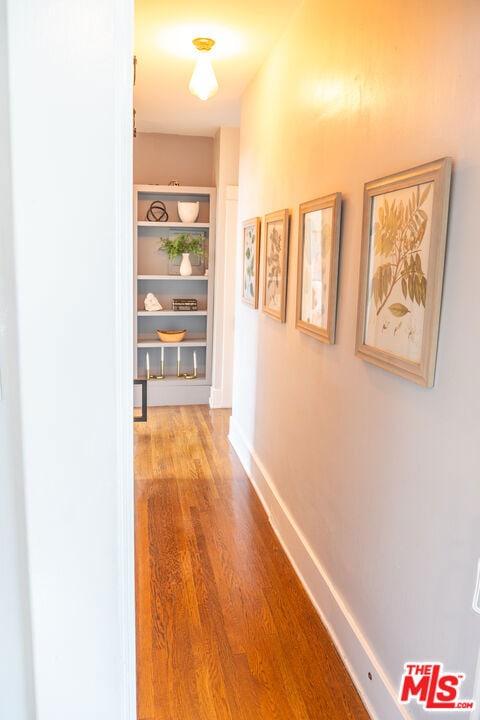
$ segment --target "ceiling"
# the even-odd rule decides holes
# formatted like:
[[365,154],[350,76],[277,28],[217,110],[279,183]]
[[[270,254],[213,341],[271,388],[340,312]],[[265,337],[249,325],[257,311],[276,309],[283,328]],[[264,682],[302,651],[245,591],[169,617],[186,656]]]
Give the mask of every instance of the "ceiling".
[[[136,83],[134,93],[137,131],[212,136],[220,126],[233,127],[240,125],[240,104],[241,96],[275,42],[281,35],[291,16],[303,0],[196,0],[177,0],[173,3],[162,0],[135,0],[135,54],[137,58]],[[217,42],[209,54],[219,85],[218,94],[204,102],[189,93],[188,86],[194,65],[196,51],[191,42],[197,37],[211,37]]]

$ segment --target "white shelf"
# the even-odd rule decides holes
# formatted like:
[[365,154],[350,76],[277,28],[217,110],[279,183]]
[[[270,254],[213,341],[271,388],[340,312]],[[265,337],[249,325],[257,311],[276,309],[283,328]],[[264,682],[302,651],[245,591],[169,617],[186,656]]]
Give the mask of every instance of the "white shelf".
[[137,221],[137,225],[139,228],[148,227],[155,227],[159,228],[161,227],[169,229],[181,229],[185,228],[202,229],[207,229],[210,227],[210,223],[192,222],[194,223],[184,223],[180,221],[176,222],[149,221],[145,220],[146,221]]
[[199,316],[207,316],[207,310],[187,311],[183,311],[163,310],[161,311],[138,311],[137,313],[138,317],[157,317],[161,316],[166,317],[179,317],[186,316],[184,317]]
[[204,281],[208,281],[208,275],[195,275],[187,276],[175,275],[171,274],[169,275],[138,275],[137,278],[139,280],[170,280],[186,282],[191,281],[196,281],[200,280]]
[[207,344],[206,339],[198,339],[184,340],[178,343],[168,342],[163,342],[157,339],[152,338],[147,340],[145,339],[137,341],[137,348],[146,348],[169,347],[173,348],[192,347],[206,347]]
[[142,195],[153,196],[160,194],[161,195],[181,196],[180,199],[186,199],[182,196],[189,195],[199,196],[199,198],[207,198],[216,191],[214,187],[185,186],[179,185],[169,185],[151,184],[147,185],[143,184],[139,184],[135,186],[138,193]]
[[[197,378],[188,379],[176,376],[177,375],[170,375],[172,376],[167,376],[160,380],[154,379],[149,379],[147,383],[157,385],[163,384],[177,386],[194,385],[204,385],[206,381],[205,375],[198,375]],[[146,377],[142,378],[146,380]]]

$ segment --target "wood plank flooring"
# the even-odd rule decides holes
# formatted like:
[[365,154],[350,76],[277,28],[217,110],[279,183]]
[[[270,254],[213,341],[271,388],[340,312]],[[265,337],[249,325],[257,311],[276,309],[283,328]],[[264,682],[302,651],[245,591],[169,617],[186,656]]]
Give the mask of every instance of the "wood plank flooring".
[[366,711],[332,643],[283,552],[269,524],[264,511],[227,439],[229,411],[211,410],[206,406],[150,408],[148,424],[135,423],[136,582],[138,720],[369,720]]

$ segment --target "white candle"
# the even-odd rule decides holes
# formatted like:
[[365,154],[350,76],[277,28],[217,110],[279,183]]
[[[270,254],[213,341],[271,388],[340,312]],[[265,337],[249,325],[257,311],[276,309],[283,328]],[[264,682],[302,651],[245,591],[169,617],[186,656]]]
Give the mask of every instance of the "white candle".
[[197,360],[196,353],[194,350],[193,357],[193,365],[195,371],[197,368]]
[[161,350],[161,360],[163,363],[164,359],[164,348],[162,345]]
[[180,362],[180,347],[177,347],[177,361]]
[[149,354],[147,351],[146,356],[146,366],[147,378],[149,375],[150,368],[149,359]]

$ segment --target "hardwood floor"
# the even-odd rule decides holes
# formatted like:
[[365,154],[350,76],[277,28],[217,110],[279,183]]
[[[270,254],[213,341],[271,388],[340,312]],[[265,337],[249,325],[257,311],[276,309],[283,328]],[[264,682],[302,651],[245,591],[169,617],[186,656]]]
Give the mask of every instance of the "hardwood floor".
[[195,407],[149,408],[149,422],[135,424],[135,471],[138,720],[368,720],[368,715],[333,645],[284,554],[236,456],[227,441],[229,411]]

